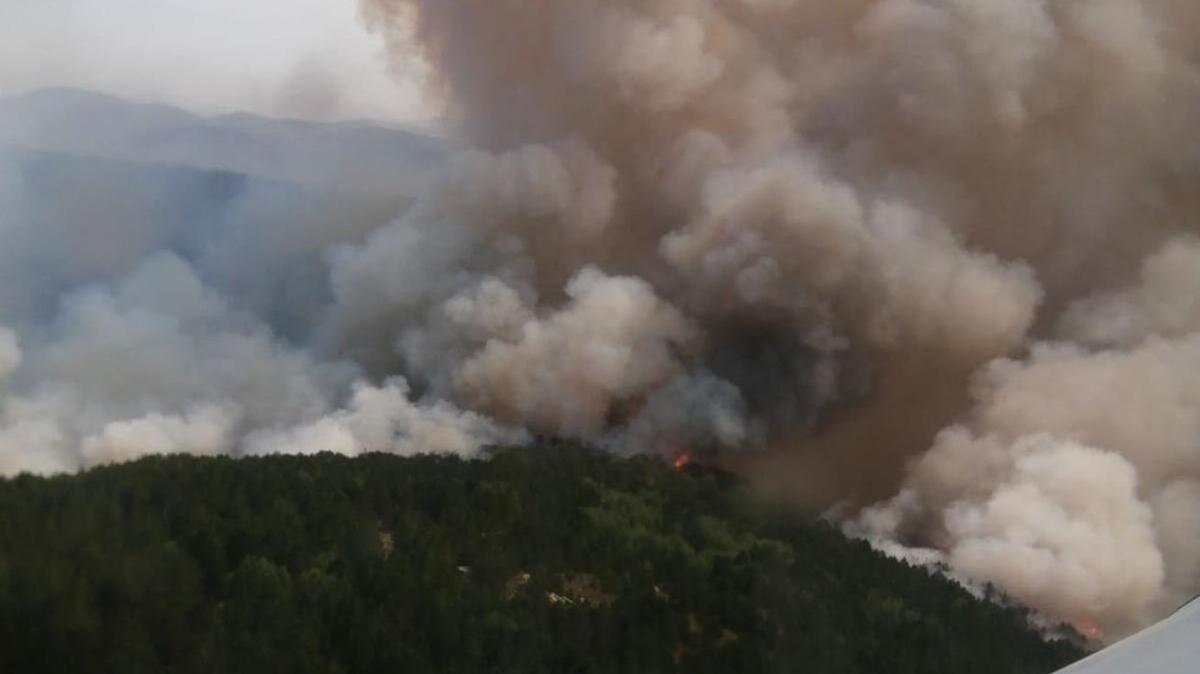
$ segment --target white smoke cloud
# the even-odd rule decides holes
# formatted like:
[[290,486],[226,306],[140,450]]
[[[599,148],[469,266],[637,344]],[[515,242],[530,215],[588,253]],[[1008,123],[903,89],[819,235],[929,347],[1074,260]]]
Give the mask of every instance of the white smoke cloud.
[[1129,629],[1143,620],[1163,581],[1163,560],[1156,543],[1151,508],[1137,496],[1137,474],[1133,466],[1116,454],[1047,436],[1026,436],[1007,448],[1010,474],[981,501],[953,501],[945,512],[946,533],[950,541],[947,559],[951,567],[970,578],[993,582],[1020,600],[1039,606],[1052,606],[1064,615],[1088,616],[1111,633]]
[[1190,235],[1170,240],[1143,262],[1138,285],[1126,290],[1101,294],[1078,301],[1068,309],[1060,322],[1060,334],[1069,339],[1096,346],[1134,346],[1151,337],[1181,337],[1200,332],[1200,239]]
[[390,379],[381,388],[359,382],[347,407],[314,422],[287,430],[263,431],[251,435],[247,440],[247,453],[252,454],[288,453],[309,454],[327,451],[353,456],[366,452],[385,452],[404,456],[431,453],[473,456],[482,445],[500,442],[516,443],[527,439],[522,431],[501,427],[482,416],[462,412],[442,401],[420,406],[411,402],[409,388],[403,379]]
[[1165,562],[1165,587],[1158,599],[1155,613],[1169,612],[1195,597],[1197,583],[1200,578],[1200,536],[1195,535],[1200,529],[1200,479],[1181,479],[1169,483],[1157,491],[1150,503],[1153,510],[1159,549]]
[[642,396],[683,370],[677,354],[685,351],[696,337],[695,328],[673,307],[659,299],[648,284],[636,278],[612,278],[593,268],[585,268],[566,285],[570,305],[542,320],[532,320],[523,325],[516,341],[490,340],[482,350],[463,364],[458,384],[474,407],[494,411],[499,417],[522,420],[541,432],[582,437],[602,431],[614,405]]
[[148,455],[178,453],[205,456],[227,453],[231,448],[232,432],[235,422],[231,415],[215,407],[199,407],[181,416],[168,416],[152,414],[136,419],[110,422],[98,433],[83,440],[80,448],[84,466],[123,462]]
[[1018,598],[1067,619],[1100,626],[1108,636],[1122,636],[1194,594],[1198,583],[1196,497],[1200,482],[1200,369],[1200,334],[1172,340],[1153,338],[1124,351],[1091,351],[1069,344],[1041,344],[1026,361],[999,360],[980,372],[974,386],[976,403],[967,424],[945,430],[910,472],[904,496],[870,512],[861,524],[880,537],[914,533],[903,529],[933,522],[932,536],[953,568],[970,578],[993,582]]
[[[296,440],[292,451],[343,451],[357,454],[361,447],[333,434],[316,434],[313,429],[349,427],[352,438],[363,428],[371,451],[453,451],[467,455],[489,442],[519,436],[443,403],[421,408],[408,401],[406,388],[395,383],[377,391],[360,383],[347,411],[337,410],[339,394],[356,374],[352,365],[322,362],[275,339],[255,317],[237,312],[201,283],[187,263],[167,253],[149,257],[135,273],[115,286],[86,288],[64,298],[62,311],[45,336],[47,342],[29,356],[25,366],[32,389],[12,392],[0,406],[0,472],[52,472],[128,460],[151,454],[182,453],[205,455],[284,449],[283,439]],[[391,423],[413,439],[408,446],[399,438],[383,443],[381,423]],[[264,432],[291,427],[273,441]]]

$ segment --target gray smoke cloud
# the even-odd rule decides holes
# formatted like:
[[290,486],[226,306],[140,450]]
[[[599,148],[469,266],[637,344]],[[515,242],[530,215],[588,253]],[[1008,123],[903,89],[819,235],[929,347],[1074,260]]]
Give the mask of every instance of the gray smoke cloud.
[[[524,431],[500,425],[439,400],[411,395],[404,377],[372,377],[348,356],[324,351],[316,344],[321,315],[332,307],[333,291],[326,260],[339,247],[363,240],[404,201],[393,196],[319,191],[323,187],[229,173],[0,146],[0,268],[4,281],[0,295],[0,474],[63,472],[160,453],[248,455],[271,451],[395,452],[452,451],[472,455],[487,443],[524,440]],[[405,175],[393,188],[402,195],[413,187]],[[43,139],[32,133],[21,140],[36,148]],[[336,150],[335,131],[326,130],[330,146]]]
[[[92,271],[48,280],[31,271],[0,291],[0,362],[0,471],[62,471],[158,452],[207,453],[441,451],[473,456],[483,445],[541,435],[570,435],[624,452],[694,453],[747,474],[767,491],[817,509],[836,506],[851,529],[890,553],[947,565],[968,583],[991,582],[1046,615],[1115,638],[1163,615],[1200,585],[1200,245],[1192,231],[1200,215],[1194,184],[1200,175],[1200,8],[1188,0],[616,0],[362,0],[363,15],[400,59],[423,58],[431,89],[472,151],[458,154],[404,212],[390,222],[351,226],[331,218],[262,232],[251,218],[183,247],[145,217],[123,217],[120,244],[78,251],[16,225],[0,235]],[[19,213],[30,201],[28,186],[0,170],[0,191]],[[55,300],[49,316],[28,307],[26,287]]]

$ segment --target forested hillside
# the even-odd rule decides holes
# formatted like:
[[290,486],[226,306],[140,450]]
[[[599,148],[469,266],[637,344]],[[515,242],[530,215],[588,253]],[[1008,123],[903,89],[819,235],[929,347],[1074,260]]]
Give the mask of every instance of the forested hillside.
[[772,511],[753,500],[730,477],[693,467],[680,472],[653,460],[616,458],[552,442],[538,449],[500,449],[490,461],[375,455],[352,459],[330,455],[252,459],[153,458],[67,477],[0,481],[0,672],[347,672],[535,672],[906,673],[1047,673],[1081,655],[1070,643],[1045,641],[1027,626],[1023,612],[980,601],[941,578],[881,556],[826,524]]

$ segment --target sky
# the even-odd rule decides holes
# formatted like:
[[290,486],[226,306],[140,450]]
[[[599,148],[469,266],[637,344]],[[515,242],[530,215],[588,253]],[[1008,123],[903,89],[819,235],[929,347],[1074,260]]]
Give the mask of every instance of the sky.
[[202,113],[242,111],[270,116],[322,120],[366,118],[396,123],[426,123],[432,114],[422,102],[417,64],[388,64],[379,38],[367,31],[359,20],[357,0],[0,0],[0,94],[13,94],[46,87],[78,87],[141,101],[168,103]]

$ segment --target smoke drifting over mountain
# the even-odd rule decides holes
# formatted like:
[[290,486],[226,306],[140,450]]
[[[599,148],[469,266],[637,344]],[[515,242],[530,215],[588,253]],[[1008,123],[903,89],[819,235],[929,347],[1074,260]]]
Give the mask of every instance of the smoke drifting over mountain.
[[[944,562],[967,580],[993,583],[1054,618],[1099,625],[1109,637],[1129,632],[1200,590],[1200,241],[1191,234],[1200,216],[1200,7],[1190,0],[488,0],[365,0],[364,15],[402,58],[422,54],[437,79],[430,83],[471,145],[399,219],[366,233],[318,232],[271,253],[285,260],[268,266],[234,256],[243,275],[324,254],[319,291],[305,298],[314,324],[298,335],[272,322],[269,295],[247,304],[206,258],[162,250],[149,223],[110,243],[114,251],[144,250],[125,276],[63,290],[58,316],[38,322],[0,303],[0,314],[21,341],[1,331],[0,471],[64,470],[161,451],[244,454],[274,451],[475,451],[485,443],[541,434],[573,436],[634,453],[706,452],[800,502],[854,513],[852,528],[889,549]],[[38,233],[2,227],[0,253]],[[20,209],[22,188],[0,172],[0,192]],[[0,294],[5,302],[39,279],[20,277]],[[86,267],[97,248],[72,246]]]

